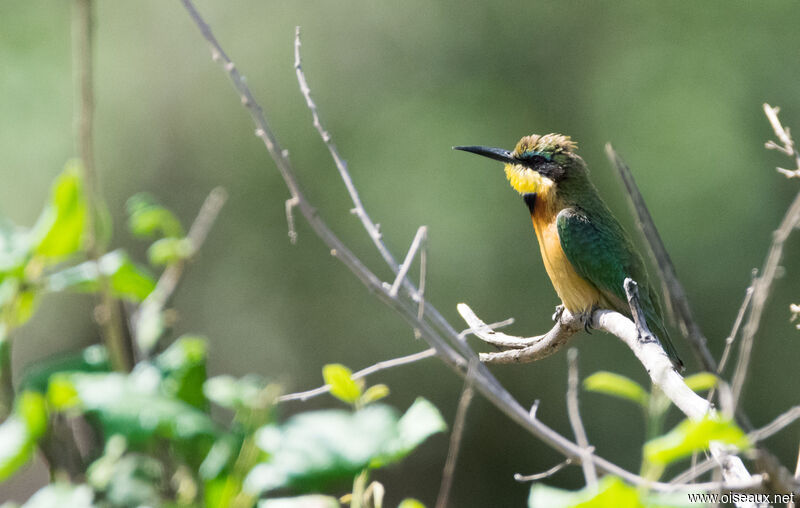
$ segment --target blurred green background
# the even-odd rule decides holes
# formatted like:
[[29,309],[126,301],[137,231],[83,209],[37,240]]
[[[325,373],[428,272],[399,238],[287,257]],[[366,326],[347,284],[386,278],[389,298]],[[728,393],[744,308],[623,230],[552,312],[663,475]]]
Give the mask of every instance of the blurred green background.
[[[304,67],[322,116],[346,160],[365,204],[397,257],[402,257],[419,224],[429,225],[428,298],[459,328],[456,302],[467,301],[486,322],[516,317],[508,332],[528,336],[546,330],[557,298],[544,271],[525,206],[505,182],[499,165],[449,149],[458,143],[512,147],[521,135],[562,131],[577,140],[599,188],[622,220],[631,224],[622,191],[602,151],[610,140],[631,166],[716,356],[720,353],[754,267],[761,266],[773,231],[799,185],[776,174],[775,165],[789,166],[789,160],[763,146],[773,135],[760,106],[765,101],[782,107],[781,119],[800,133],[798,4],[794,2],[478,2],[288,2],[232,0],[198,4],[257,96],[296,167],[301,184],[326,221],[382,278],[390,277],[350,209],[348,197],[298,91],[292,66],[294,26],[302,25]],[[132,240],[124,227],[124,200],[138,191],[150,191],[188,223],[211,188],[223,185],[231,196],[201,254],[186,276],[174,302],[181,316],[176,331],[205,333],[210,339],[210,374],[258,372],[282,382],[288,392],[320,385],[322,364],[341,361],[354,369],[425,348],[398,317],[377,301],[336,261],[300,218],[298,245],[289,245],[283,205],[288,193],[224,74],[211,62],[206,45],[178,1],[142,0],[134,2],[98,2],[96,14],[97,163],[116,227],[114,246],[124,246],[143,259],[144,244]],[[63,162],[73,155],[70,2],[47,0],[0,3],[0,212],[18,223],[32,224]],[[529,488],[513,481],[512,474],[539,472],[562,460],[479,397],[470,408],[451,506],[521,506]],[[799,333],[789,321],[789,303],[798,301],[800,234],[786,244],[785,276],[776,282],[756,345],[744,405],[755,425],[763,425],[798,400]],[[89,297],[49,296],[36,317],[17,334],[15,366],[98,341]],[[644,425],[636,407],[584,392],[580,403],[589,438],[601,455],[633,470],[638,469]],[[524,406],[540,398],[539,418],[570,436],[565,410],[566,356],[563,352],[537,364],[492,368]],[[462,382],[435,359],[371,377],[392,387],[390,403],[404,409],[418,394],[433,400],[451,423]],[[401,465],[376,475],[387,486],[389,505],[408,495],[434,502],[447,449],[447,436],[437,435]],[[645,382],[645,372],[621,341],[599,333],[577,337],[582,376],[606,368]],[[41,464],[0,487],[0,499],[25,497],[47,479]],[[793,469],[799,432],[795,425],[767,443]],[[551,484],[575,489],[583,483],[579,467],[553,476]],[[286,415],[305,407],[337,406],[331,398],[283,406]],[[698,368],[683,340],[677,344],[692,373]]]

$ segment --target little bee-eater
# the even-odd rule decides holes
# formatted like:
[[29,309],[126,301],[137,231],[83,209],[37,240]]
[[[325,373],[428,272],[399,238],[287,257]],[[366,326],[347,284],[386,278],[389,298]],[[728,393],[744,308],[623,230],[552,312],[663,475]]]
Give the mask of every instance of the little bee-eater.
[[587,318],[598,308],[614,310],[630,317],[630,310],[623,284],[628,276],[639,284],[639,299],[649,328],[658,338],[677,369],[683,366],[667,334],[657,292],[650,282],[642,259],[625,231],[615,218],[590,180],[585,162],[575,152],[577,145],[567,136],[556,134],[523,136],[513,151],[480,146],[460,146],[455,149],[478,154],[504,163],[506,177],[513,188],[521,195],[530,212],[545,268],[564,307],[572,313]]

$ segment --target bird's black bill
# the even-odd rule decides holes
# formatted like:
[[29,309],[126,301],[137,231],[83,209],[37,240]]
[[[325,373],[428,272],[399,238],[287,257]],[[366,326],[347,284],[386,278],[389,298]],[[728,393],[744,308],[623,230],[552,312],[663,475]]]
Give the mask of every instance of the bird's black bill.
[[519,162],[512,155],[510,151],[504,149],[479,146],[456,146],[452,149],[473,153],[476,154],[509,164],[518,164]]

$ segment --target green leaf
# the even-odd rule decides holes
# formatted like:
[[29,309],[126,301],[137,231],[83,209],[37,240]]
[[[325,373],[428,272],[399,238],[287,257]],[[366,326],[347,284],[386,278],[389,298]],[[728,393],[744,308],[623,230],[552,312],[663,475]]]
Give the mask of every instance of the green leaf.
[[356,402],[361,396],[363,383],[359,383],[352,378],[352,371],[343,365],[339,364],[328,364],[323,367],[323,376],[325,383],[331,387],[331,394],[337,398],[347,403],[352,404]]
[[25,289],[20,279],[13,277],[6,277],[0,284],[0,306],[7,315],[7,324],[12,328],[19,327],[30,319],[37,308],[39,299],[37,293],[30,289]]
[[180,442],[193,442],[197,439],[210,442],[217,434],[217,429],[207,414],[182,401],[164,394],[161,390],[161,374],[154,366],[140,363],[131,374],[111,373],[58,373],[51,378],[48,397],[57,409],[75,407],[97,418],[107,437],[117,433],[125,436],[131,444],[140,444],[155,436]]
[[50,508],[54,507],[65,508],[94,508],[93,499],[94,495],[91,488],[86,485],[74,485],[63,483],[56,483],[45,486],[35,493],[21,508]]
[[156,459],[142,454],[128,453],[118,458],[112,457],[105,463],[97,461],[92,465],[89,471],[89,478],[92,485],[95,489],[105,493],[104,497],[110,506],[137,506],[157,506],[161,505],[159,486],[163,481],[165,473],[163,465]]
[[336,498],[323,495],[309,495],[289,498],[280,498],[268,500],[263,500],[258,503],[258,508],[340,508],[340,503]]
[[60,372],[109,372],[111,368],[105,347],[100,345],[93,345],[75,353],[63,353],[39,361],[27,367],[23,373],[20,387],[24,390],[32,390],[42,393],[47,391],[50,378],[53,374]]
[[182,336],[156,358],[155,365],[163,372],[162,389],[167,395],[180,399],[197,408],[207,409],[208,403],[203,391],[203,384],[206,380],[206,340],[200,337]]
[[385,452],[372,460],[370,467],[377,468],[399,460],[407,455],[428,438],[432,434],[445,431],[447,426],[441,414],[435,406],[426,399],[419,397],[399,420],[397,427],[397,438],[388,443]]
[[718,379],[714,374],[707,372],[702,372],[686,377],[685,382],[689,388],[696,392],[700,392],[709,390],[717,385]]
[[160,233],[164,237],[184,237],[184,232],[180,222],[171,211],[158,204],[153,196],[146,193],[140,193],[133,196],[128,200],[127,205],[129,216],[129,226],[132,233],[137,236],[149,237]]
[[379,400],[389,395],[390,391],[388,387],[384,384],[379,384],[368,387],[361,398],[361,402],[365,405]]
[[394,409],[382,404],[373,404],[355,412],[331,410],[302,413],[291,418],[283,425],[268,425],[261,428],[256,435],[256,444],[270,457],[252,469],[246,479],[244,488],[255,495],[287,486],[306,490],[317,488],[334,479],[351,478],[367,467],[378,467],[399,460],[409,453],[427,437],[444,429],[444,422],[437,410],[425,399],[418,399],[401,419]]
[[424,504],[416,499],[411,498],[407,498],[402,500],[398,507],[399,508],[426,508]]
[[12,413],[0,426],[0,481],[4,481],[30,460],[39,438],[44,434],[47,424],[47,411],[44,396],[35,392],[24,392],[18,396]]
[[276,401],[278,391],[277,386],[267,384],[265,380],[256,375],[248,375],[239,379],[226,375],[222,375],[208,379],[205,383],[203,389],[205,396],[214,403],[223,407],[236,410],[243,408],[254,409],[264,409],[273,405]]
[[31,241],[31,236],[28,230],[23,228],[18,227],[3,217],[0,217],[0,282],[7,275],[11,274],[21,278],[24,266],[28,259],[32,248]]
[[87,206],[83,190],[82,174],[83,170],[79,161],[73,160],[68,162],[63,172],[59,175],[53,185],[49,202],[33,229],[35,247],[34,252],[46,259],[48,263],[56,263],[77,252],[82,248],[84,232],[87,216]]
[[149,247],[147,253],[149,262],[155,266],[161,266],[166,265],[189,258],[194,252],[193,246],[191,242],[188,238],[171,238],[163,238],[156,241]]
[[576,491],[572,491],[555,488],[537,482],[532,485],[528,501],[528,508],[647,508],[686,507],[690,506],[684,494],[648,494],[624,483],[620,478],[613,476],[606,476],[600,480],[596,490],[588,487]]
[[601,371],[593,374],[586,378],[583,383],[584,389],[632,401],[645,407],[647,406],[649,396],[646,390],[640,385],[634,381],[624,376],[614,373],[605,371]]
[[741,449],[747,448],[749,444],[746,435],[732,420],[708,416],[699,421],[685,420],[679,424],[667,434],[648,441],[644,446],[643,452],[646,461],[657,466],[664,466],[682,458],[689,456],[696,451],[707,449],[710,441],[717,441],[735,446]]
[[94,292],[99,290],[99,278],[101,274],[108,278],[113,293],[118,297],[137,302],[143,301],[152,291],[155,287],[155,281],[146,271],[133,263],[125,252],[121,250],[116,250],[102,256],[98,262],[88,261],[51,274],[47,280],[47,289],[51,291],[58,291],[69,290],[81,292]]

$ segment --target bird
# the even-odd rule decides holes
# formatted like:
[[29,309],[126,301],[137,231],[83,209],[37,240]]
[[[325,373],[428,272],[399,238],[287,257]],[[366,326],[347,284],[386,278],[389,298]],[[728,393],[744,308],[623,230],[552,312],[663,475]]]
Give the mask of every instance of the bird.
[[529,135],[520,139],[513,151],[485,146],[457,146],[452,148],[503,162],[506,177],[512,188],[520,194],[530,214],[546,271],[564,308],[574,315],[580,315],[589,331],[591,314],[597,309],[609,309],[631,317],[624,286],[625,278],[632,278],[639,285],[639,300],[649,329],[656,335],[676,369],[683,370],[683,365],[668,335],[658,293],[650,281],[642,258],[625,230],[612,213],[589,178],[589,170],[583,159],[576,152],[578,144],[568,136],[551,133],[543,135]]

